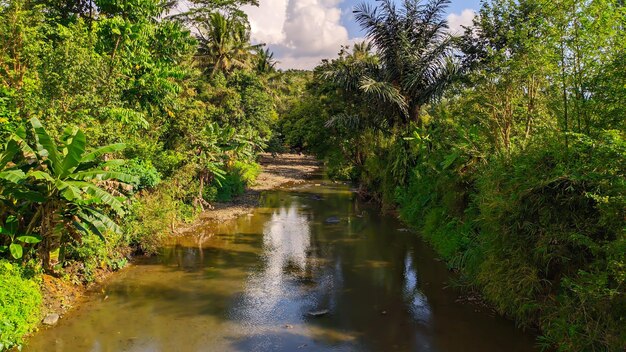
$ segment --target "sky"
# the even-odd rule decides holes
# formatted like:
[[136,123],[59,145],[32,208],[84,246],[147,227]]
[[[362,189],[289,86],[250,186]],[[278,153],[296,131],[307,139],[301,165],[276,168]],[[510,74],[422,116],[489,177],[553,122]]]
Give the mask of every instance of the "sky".
[[[355,21],[352,12],[355,5],[364,2],[368,2],[375,6],[376,1],[372,0],[260,0],[260,7],[247,7],[243,9],[248,13],[252,31],[252,42],[257,43],[265,43],[275,54],[275,58],[279,61],[278,66],[282,69],[313,69],[322,59],[335,57],[341,45],[347,45],[362,40],[364,35]],[[462,25],[469,25],[479,7],[480,0],[453,0],[448,9],[448,19],[451,32],[459,31]]]

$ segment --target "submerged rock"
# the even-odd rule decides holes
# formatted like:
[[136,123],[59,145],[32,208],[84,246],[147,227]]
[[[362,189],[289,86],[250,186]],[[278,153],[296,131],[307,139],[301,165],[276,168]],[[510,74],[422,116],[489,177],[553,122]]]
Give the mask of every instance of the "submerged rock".
[[325,223],[330,224],[336,224],[340,222],[341,221],[338,217],[334,216],[332,217],[330,217],[325,220]]
[[60,318],[59,314],[53,313],[54,314],[49,314],[44,318],[42,322],[44,325],[48,325],[51,326],[57,324],[57,323]]
[[307,314],[313,317],[317,317],[325,315],[329,313],[329,310],[325,309],[322,310],[314,311],[307,312],[309,313]]

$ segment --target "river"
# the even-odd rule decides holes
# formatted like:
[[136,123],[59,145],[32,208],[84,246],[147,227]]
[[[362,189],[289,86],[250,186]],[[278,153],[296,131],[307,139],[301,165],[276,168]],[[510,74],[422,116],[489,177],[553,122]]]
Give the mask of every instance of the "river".
[[468,352],[534,351],[534,336],[515,328],[513,323],[479,306],[458,302],[459,291],[449,287],[451,275],[418,235],[404,230],[402,224],[392,216],[382,215],[376,206],[360,202],[348,186],[326,182],[318,185],[313,183],[263,193],[259,208],[252,213],[228,223],[209,223],[194,235],[178,238],[158,256],[141,260],[116,275],[90,296],[85,303],[62,319],[57,326],[41,331],[30,339],[24,351],[91,351],[95,352],[126,351],[414,351]]

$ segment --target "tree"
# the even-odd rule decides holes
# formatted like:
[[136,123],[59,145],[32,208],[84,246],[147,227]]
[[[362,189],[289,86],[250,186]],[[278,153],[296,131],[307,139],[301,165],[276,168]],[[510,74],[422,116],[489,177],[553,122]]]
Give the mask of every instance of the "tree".
[[274,53],[269,50],[269,48],[266,49],[258,48],[256,52],[256,71],[261,74],[265,74],[272,73],[276,71],[276,66],[278,62],[274,58]]
[[199,64],[210,76],[214,76],[218,72],[228,73],[235,69],[251,68],[252,50],[256,47],[249,45],[249,30],[246,22],[242,22],[240,18],[233,16],[224,15],[218,12],[210,14],[207,20],[197,24],[199,32],[198,37],[199,46],[196,58]]
[[[400,122],[404,125],[414,121],[421,125],[420,111],[423,106],[441,95],[444,89],[451,81],[457,70],[457,66],[453,61],[452,51],[453,47],[452,37],[447,34],[447,23],[445,19],[445,10],[450,0],[432,0],[425,4],[418,0],[405,0],[399,9],[393,0],[380,0],[380,6],[374,7],[367,3],[360,4],[354,12],[357,21],[366,32],[366,37],[376,49],[379,62],[369,62],[358,71],[349,65],[337,67],[326,75],[335,78],[351,91],[355,88],[363,93],[377,97],[401,110]],[[356,57],[355,61],[360,65],[365,62]]]

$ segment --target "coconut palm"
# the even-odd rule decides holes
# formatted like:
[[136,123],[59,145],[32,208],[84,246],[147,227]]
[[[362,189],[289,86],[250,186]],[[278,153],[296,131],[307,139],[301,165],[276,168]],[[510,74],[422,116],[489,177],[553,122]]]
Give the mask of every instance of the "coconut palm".
[[278,61],[274,59],[274,53],[269,50],[269,48],[265,49],[259,48],[256,53],[256,68],[257,72],[264,74],[271,73],[275,72]]
[[197,25],[199,30],[198,36],[199,46],[196,58],[201,66],[211,75],[221,72],[228,73],[235,69],[243,69],[251,67],[252,52],[256,47],[249,44],[249,29],[247,23],[242,21],[238,16],[227,16],[215,11],[209,15],[207,19]]

